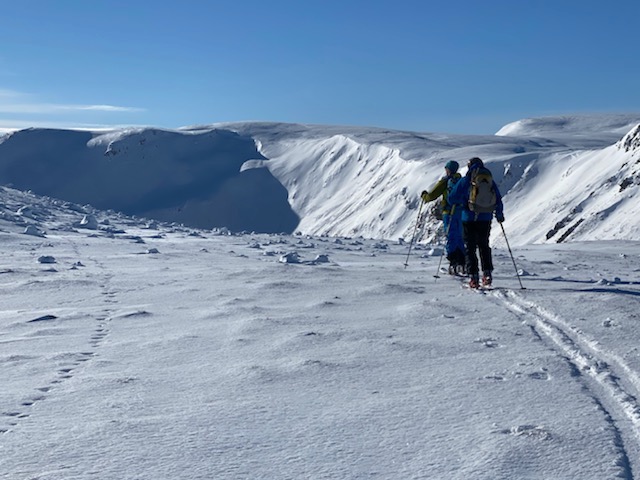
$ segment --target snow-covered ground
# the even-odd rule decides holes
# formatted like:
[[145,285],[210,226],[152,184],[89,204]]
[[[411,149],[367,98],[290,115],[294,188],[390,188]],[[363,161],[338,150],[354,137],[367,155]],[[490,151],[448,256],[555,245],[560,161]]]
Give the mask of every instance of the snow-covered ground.
[[0,231],[0,478],[12,480],[109,479],[582,479],[640,478],[640,245],[632,240],[520,246],[513,249],[523,288],[507,250],[495,247],[495,290],[479,293],[462,288],[460,279],[438,274],[440,247],[422,243],[414,245],[406,267],[408,245],[397,241],[277,234],[226,235],[224,231],[198,230],[133,218],[1,188]]

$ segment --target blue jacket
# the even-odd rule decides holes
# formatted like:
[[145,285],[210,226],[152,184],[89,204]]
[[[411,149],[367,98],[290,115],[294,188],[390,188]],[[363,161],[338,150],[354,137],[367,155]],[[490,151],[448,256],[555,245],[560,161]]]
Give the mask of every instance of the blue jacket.
[[[465,177],[457,182],[449,194],[448,200],[451,205],[455,204],[457,209],[462,209],[462,222],[483,221],[491,221],[493,217],[493,213],[481,213],[477,214],[469,210],[469,200],[472,172],[480,166],[475,165],[470,168]],[[493,187],[496,193],[496,205],[495,214],[497,218],[503,217],[503,209],[502,196],[494,180]]]

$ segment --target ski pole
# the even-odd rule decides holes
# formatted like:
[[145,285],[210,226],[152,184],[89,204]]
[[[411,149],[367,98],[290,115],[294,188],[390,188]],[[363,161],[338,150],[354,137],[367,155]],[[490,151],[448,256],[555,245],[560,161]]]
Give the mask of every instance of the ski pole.
[[525,288],[522,283],[514,257],[508,241],[506,233],[503,225],[502,222],[499,222],[500,225],[510,254],[516,273],[521,289],[525,289]]
[[[449,233],[451,226],[455,209],[455,205],[453,205],[450,214],[449,223],[446,230],[445,235],[445,242],[447,242],[449,237]],[[436,273],[434,276],[436,279],[440,278],[439,274],[441,265],[445,250],[446,250],[446,243],[445,243],[445,247],[442,252],[440,256],[439,262]]]
[[421,214],[421,211],[424,204],[424,201],[421,200],[419,208],[415,226],[412,238],[409,247],[409,251],[408,251],[406,260],[404,264],[405,269],[408,265],[409,258],[412,247],[413,244],[416,236],[418,226]]

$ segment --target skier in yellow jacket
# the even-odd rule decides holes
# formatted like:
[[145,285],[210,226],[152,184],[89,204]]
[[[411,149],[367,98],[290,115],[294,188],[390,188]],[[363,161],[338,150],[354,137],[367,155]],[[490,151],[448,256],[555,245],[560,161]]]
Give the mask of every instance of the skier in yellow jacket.
[[458,162],[451,160],[445,164],[445,171],[446,175],[439,180],[429,193],[426,189],[422,192],[421,197],[423,202],[430,202],[440,198],[443,215],[443,224],[445,232],[447,236],[446,249],[447,258],[449,262],[449,274],[465,275],[465,249],[462,232],[461,209],[456,210],[448,201],[448,194],[461,177],[458,171],[459,166]]

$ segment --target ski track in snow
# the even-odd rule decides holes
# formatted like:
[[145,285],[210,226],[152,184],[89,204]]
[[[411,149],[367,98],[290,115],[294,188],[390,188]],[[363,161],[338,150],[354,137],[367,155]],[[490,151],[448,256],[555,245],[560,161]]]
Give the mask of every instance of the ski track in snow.
[[525,298],[512,290],[495,290],[491,295],[500,301],[529,327],[542,341],[547,340],[553,350],[568,361],[575,373],[576,377],[583,379],[588,392],[603,411],[608,421],[615,432],[620,450],[619,464],[624,470],[626,479],[631,480],[635,478],[632,472],[633,461],[640,449],[640,377],[621,357],[600,347],[598,341],[587,337],[579,328],[571,326],[564,318]]

